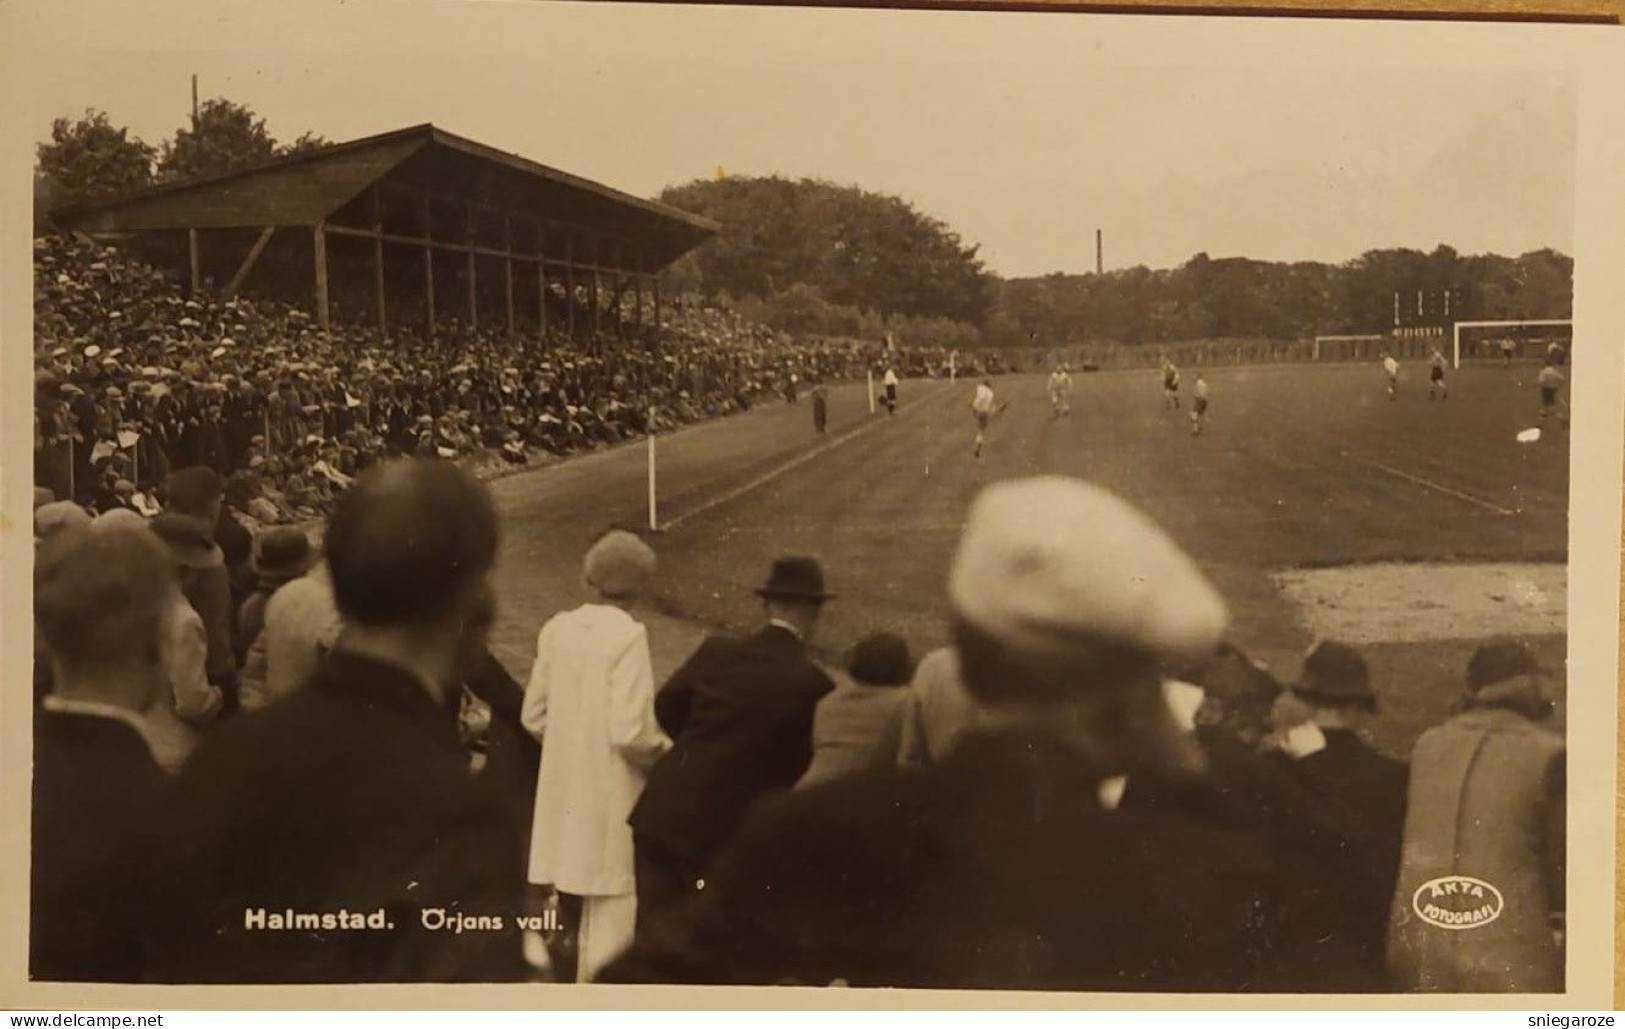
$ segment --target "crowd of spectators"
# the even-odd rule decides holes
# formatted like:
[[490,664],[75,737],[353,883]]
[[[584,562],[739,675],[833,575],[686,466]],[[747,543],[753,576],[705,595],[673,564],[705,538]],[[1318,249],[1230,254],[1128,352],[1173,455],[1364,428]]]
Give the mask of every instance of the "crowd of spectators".
[[[1406,762],[1362,738],[1388,693],[1354,645],[1322,640],[1285,682],[1233,646],[1227,601],[1161,527],[1109,491],[1057,476],[990,485],[972,505],[947,577],[951,645],[917,660],[905,638],[879,631],[857,642],[843,670],[818,663],[809,648],[838,591],[812,556],[776,559],[759,589],[763,626],[745,637],[710,636],[664,684],[654,682],[641,609],[659,565],[650,543],[619,529],[598,536],[581,563],[589,600],[540,626],[536,664],[522,687],[488,652],[500,520],[487,487],[454,461],[403,457],[366,469],[336,500],[319,552],[293,527],[261,531],[243,568],[227,560],[240,538],[215,471],[196,465],[171,476],[171,510],[153,518],[56,502],[38,510],[32,975],[42,979],[154,982],[587,981],[1219,992],[1562,991],[1566,777],[1546,671],[1519,641],[1489,641],[1472,654],[1452,716],[1423,733]],[[564,927],[517,922],[545,910],[544,896],[565,913]]]
[[228,505],[251,526],[306,521],[322,516],[354,476],[385,456],[412,454],[456,459],[484,475],[743,410],[814,383],[857,379],[891,361],[913,374],[935,374],[946,366],[946,355],[897,347],[878,341],[793,339],[694,296],[674,300],[659,335],[621,323],[582,340],[553,327],[543,337],[444,323],[432,340],[406,326],[388,333],[350,323],[322,332],[308,312],[283,302],[187,293],[162,272],[123,252],[75,237],[47,236],[35,240],[35,483],[97,512],[123,506],[150,515],[162,508],[161,486],[172,470],[197,464],[212,468],[228,482]]

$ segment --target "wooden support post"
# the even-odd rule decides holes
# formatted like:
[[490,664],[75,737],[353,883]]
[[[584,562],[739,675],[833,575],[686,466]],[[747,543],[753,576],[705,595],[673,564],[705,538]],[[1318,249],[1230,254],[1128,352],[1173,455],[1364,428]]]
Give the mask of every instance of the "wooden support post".
[[538,338],[546,338],[546,307],[547,287],[545,257],[545,237],[543,229],[538,225],[536,229],[537,233],[537,280],[538,292],[536,314],[537,318]]
[[275,226],[268,226],[263,229],[250,250],[244,261],[227,285],[225,292],[226,298],[234,298],[264,250],[274,232]]
[[197,297],[201,291],[200,251],[198,230],[194,228],[188,228],[189,263],[190,269],[190,288],[191,296]]
[[426,195],[422,198],[423,236],[425,242],[423,253],[425,280],[426,325],[428,336],[432,339],[436,332],[435,290],[433,268],[433,248],[428,244],[432,239],[432,219],[430,199]]
[[323,221],[317,221],[313,228],[316,302],[318,324],[324,335],[330,331],[330,316],[325,226]]
[[387,315],[384,262],[384,244],[380,194],[375,186],[371,193],[371,210],[374,232],[378,234],[373,240],[374,278],[377,322],[380,332],[387,336]]
[[513,241],[511,216],[504,215],[505,246],[509,253],[505,259],[505,298],[507,330],[510,336],[518,336],[515,320],[513,258],[512,257]]
[[594,349],[596,350],[598,337],[601,331],[600,306],[599,300],[600,280],[599,264],[601,253],[598,237],[592,237],[592,252],[593,262],[591,266],[591,287],[590,306],[592,328],[594,335]]
[[573,235],[566,235],[566,255],[565,262],[567,303],[566,307],[567,315],[567,330],[569,338],[573,341],[576,337],[576,304],[574,266],[574,259],[575,243]]
[[478,324],[476,256],[473,248],[475,244],[473,207],[470,205],[465,209],[467,244],[469,248],[466,257],[468,308],[468,327],[471,332],[477,330]]
[[623,273],[625,257],[624,245],[618,239],[615,246],[615,267],[613,291],[614,301],[615,332],[618,340],[625,340],[624,309],[624,284]]

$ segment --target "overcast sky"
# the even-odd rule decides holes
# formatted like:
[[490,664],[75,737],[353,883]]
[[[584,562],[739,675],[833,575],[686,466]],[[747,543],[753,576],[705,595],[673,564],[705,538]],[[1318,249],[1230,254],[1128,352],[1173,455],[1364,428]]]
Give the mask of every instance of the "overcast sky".
[[[193,71],[205,98],[222,95],[253,107],[283,141],[310,130],[337,141],[425,122],[640,195],[713,174],[813,176],[902,196],[980,245],[991,270],[1010,276],[1093,269],[1095,228],[1104,229],[1107,267],[1173,267],[1200,250],[1216,256],[1342,261],[1374,247],[1452,245],[1466,253],[1573,248],[1574,88],[1567,76],[1541,67],[1530,27],[1412,27],[1399,47],[1389,25],[1277,23],[1262,36],[1249,23],[1040,15],[356,0],[344,4],[234,0],[192,6],[162,0],[56,0],[31,6],[37,39],[30,132],[47,139],[52,118],[96,106],[152,143],[169,137],[187,116]],[[1497,31],[1523,33],[1509,60],[1486,62],[1472,49]]]

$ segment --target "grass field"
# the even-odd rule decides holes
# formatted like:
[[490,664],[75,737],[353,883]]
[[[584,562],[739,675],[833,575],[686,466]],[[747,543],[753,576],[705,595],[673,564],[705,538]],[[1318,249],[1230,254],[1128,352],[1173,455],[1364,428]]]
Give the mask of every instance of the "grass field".
[[[1142,506],[1196,557],[1232,605],[1237,641],[1288,679],[1314,633],[1312,614],[1282,591],[1272,574],[1285,570],[1400,562],[1463,565],[1491,562],[1562,563],[1567,549],[1568,446],[1562,430],[1528,446],[1514,441],[1515,432],[1537,423],[1534,366],[1468,368],[1451,374],[1452,398],[1429,403],[1421,365],[1409,365],[1397,402],[1387,400],[1380,370],[1370,366],[1283,365],[1212,369],[1210,418],[1201,437],[1191,437],[1186,412],[1165,410],[1156,371],[1077,375],[1070,418],[1052,419],[1042,376],[1006,377],[994,383],[1009,409],[995,421],[983,459],[971,458],[970,382],[905,382],[897,415],[868,414],[861,386],[833,391],[829,436],[813,435],[809,407],[777,404],[679,433],[658,442],[662,532],[654,540],[662,562],[652,633],[659,673],[682,658],[705,627],[746,628],[758,617],[751,590],[776,554],[805,553],[821,558],[841,599],[829,606],[821,641],[831,653],[873,628],[900,631],[920,651],[943,643],[946,570],[968,505],[984,484],[1001,479],[1054,472],[1096,481]],[[498,635],[499,652],[516,672],[524,672],[542,619],[582,599],[574,564],[590,536],[609,523],[637,524],[646,518],[646,450],[637,444],[497,484],[508,535],[500,577],[505,616]],[[1498,625],[1456,609],[1459,581],[1430,590],[1438,577],[1424,568],[1410,578],[1417,617],[1432,628],[1365,646],[1387,706],[1372,735],[1387,749],[1400,751],[1449,709],[1473,645]],[[1545,659],[1561,668],[1565,640],[1549,624],[1534,641]]]

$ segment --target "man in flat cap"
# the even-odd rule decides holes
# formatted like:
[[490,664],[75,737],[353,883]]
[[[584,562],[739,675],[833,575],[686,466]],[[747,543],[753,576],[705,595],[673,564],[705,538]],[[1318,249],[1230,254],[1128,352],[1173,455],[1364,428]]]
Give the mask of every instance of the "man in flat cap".
[[[1168,660],[1205,657],[1219,647],[1228,624],[1226,606],[1189,558],[1145,515],[1103,490],[1064,477],[998,483],[982,493],[970,513],[949,580],[953,640],[965,684],[982,708],[976,724],[939,763],[911,774],[887,770],[778,797],[758,809],[715,864],[700,900],[647,934],[601,980],[881,985],[905,987],[1195,991],[1302,990],[1298,953],[1310,941],[1279,906],[1278,883],[1288,876],[1265,839],[1232,822],[1205,786],[1203,753],[1165,698],[1162,667]],[[1124,776],[1167,783],[1183,802],[1140,808],[1118,803]]]
[[751,804],[768,791],[791,789],[805,772],[812,758],[812,727],[816,705],[835,685],[807,656],[806,648],[817,627],[823,604],[830,600],[820,563],[806,556],[776,559],[765,584],[759,590],[767,625],[744,640],[710,636],[656,695],[655,708],[659,724],[675,744],[655,765],[630,819],[635,841],[639,933],[664,909],[675,907],[704,887],[712,858],[734,833]]

